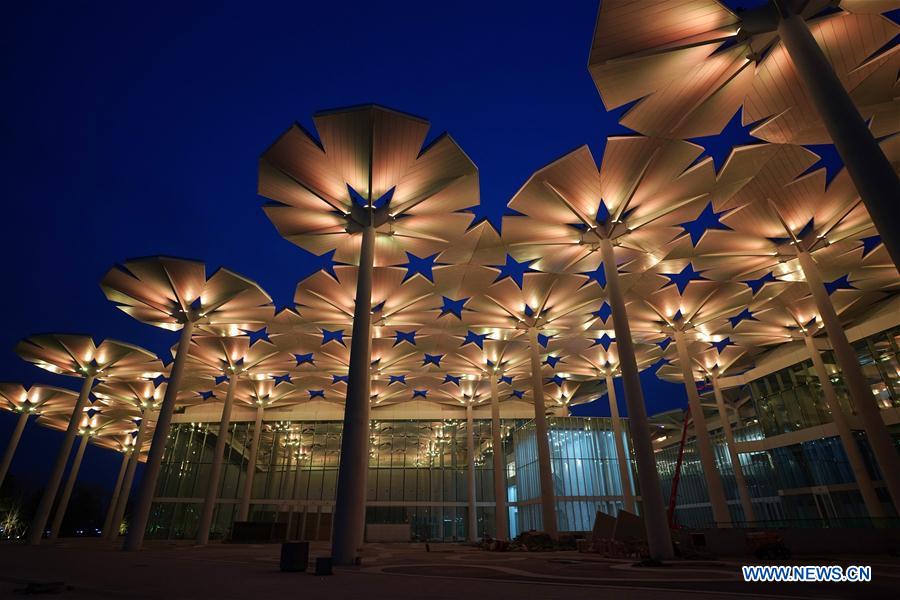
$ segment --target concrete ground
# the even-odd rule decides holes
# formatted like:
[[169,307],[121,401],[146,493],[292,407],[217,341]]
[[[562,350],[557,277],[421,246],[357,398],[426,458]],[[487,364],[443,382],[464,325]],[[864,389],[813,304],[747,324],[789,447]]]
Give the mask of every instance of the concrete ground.
[[[652,599],[664,597],[668,600],[716,598],[900,598],[900,559],[888,557],[804,557],[793,561],[797,564],[861,564],[873,566],[873,582],[865,584],[753,584],[740,581],[740,561],[685,561],[654,569],[633,566],[632,562],[611,560],[574,552],[532,553],[491,553],[457,544],[435,544],[427,551],[423,544],[367,544],[361,567],[336,567],[334,576],[318,577],[308,573],[282,573],[278,571],[280,546],[216,544],[197,548],[187,543],[151,542],[140,553],[124,553],[115,545],[95,539],[72,539],[33,548],[16,543],[0,543],[0,598],[17,597],[31,583],[63,582],[57,596],[71,599],[103,598],[232,599],[301,597],[332,600],[354,599],[379,600],[475,598],[572,598],[578,596]],[[313,543],[310,557],[328,556],[328,544]]]

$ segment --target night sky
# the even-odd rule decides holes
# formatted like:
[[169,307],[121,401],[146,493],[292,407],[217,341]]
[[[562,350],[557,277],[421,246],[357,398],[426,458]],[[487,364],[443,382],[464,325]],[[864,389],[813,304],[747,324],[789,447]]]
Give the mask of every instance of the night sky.
[[[3,212],[0,228],[4,292],[0,297],[5,324],[0,337],[0,380],[78,387],[79,381],[47,373],[20,360],[12,350],[19,339],[39,332],[69,332],[127,340],[166,356],[177,335],[133,320],[106,301],[97,282],[112,265],[131,257],[164,254],[204,260],[211,268],[225,266],[258,281],[281,306],[290,306],[297,281],[319,268],[318,260],[281,238],[265,216],[256,189],[258,155],[295,120],[312,131],[311,115],[319,110],[373,102],[430,119],[432,138],[448,130],[480,168],[482,213],[497,225],[504,206],[533,171],[586,142],[599,160],[606,136],[629,132],[615,123],[621,112],[607,114],[586,69],[598,0],[499,3],[458,1],[440,6],[424,2],[363,3],[252,3],[230,8],[217,3],[13,3],[6,7],[0,33]],[[10,472],[37,483],[45,481],[61,435],[32,426],[26,432]],[[644,373],[643,383],[650,414],[687,404],[683,389]],[[88,454],[81,479],[112,487],[119,456],[94,448]],[[735,120],[722,138],[705,142],[718,163],[733,144],[749,140]],[[0,414],[0,445],[5,445],[15,417]],[[604,401],[578,410],[579,414],[609,414]]]

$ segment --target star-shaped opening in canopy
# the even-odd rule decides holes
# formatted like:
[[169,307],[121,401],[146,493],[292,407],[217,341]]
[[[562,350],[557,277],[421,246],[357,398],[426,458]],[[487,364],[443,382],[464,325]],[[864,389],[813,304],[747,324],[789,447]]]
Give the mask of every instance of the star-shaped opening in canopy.
[[498,379],[499,383],[505,383],[511,385],[513,381],[512,377],[510,376],[503,375]]
[[336,330],[332,331],[324,329],[322,329],[322,335],[323,337],[321,345],[325,345],[333,341],[345,346],[344,339],[344,330]]
[[308,364],[315,365],[313,353],[309,353],[305,354],[293,354],[296,361],[296,365],[299,366],[303,364]]
[[309,395],[309,399],[318,398],[316,397],[324,399],[325,397],[325,391],[320,389],[316,390],[312,389],[308,389],[310,390],[307,390]]
[[256,342],[261,341],[270,342],[267,330],[265,326],[260,329],[255,331],[248,331],[246,332],[248,336],[251,346],[255,344]]
[[598,310],[593,312],[592,316],[600,318],[603,322],[607,322],[612,313],[611,307],[604,301],[601,306]]
[[701,272],[694,270],[692,263],[688,263],[680,273],[663,273],[661,274],[670,280],[666,286],[675,284],[680,294],[683,294],[685,290],[691,281],[706,281],[707,279],[702,276]]
[[515,397],[521,399],[525,398],[524,397],[525,391],[523,390],[512,390],[510,397]]
[[552,377],[547,379],[548,382],[551,382],[555,384],[560,387],[566,382],[566,378],[558,374],[556,374]]
[[597,283],[600,287],[605,289],[607,282],[603,263],[600,263],[594,271],[580,273],[588,277],[588,281],[583,284],[588,285],[593,281]]
[[754,295],[762,289],[766,283],[774,282],[778,281],[773,272],[770,272],[757,279],[753,280],[746,280],[741,282],[749,286]]
[[406,385],[406,375],[389,375],[389,386],[395,383],[399,383],[405,385]]
[[416,335],[416,331],[411,331],[407,332],[398,330],[395,330],[395,341],[393,345],[394,347],[403,342],[406,342],[412,345],[416,345],[415,337]]
[[878,235],[862,238],[861,239],[863,246],[863,252],[862,256],[864,257],[876,249],[881,242],[881,237]]
[[736,327],[740,323],[745,320],[757,320],[753,315],[749,309],[745,308],[741,312],[734,316],[727,318],[730,322],[732,327]]
[[413,390],[412,398],[420,397],[423,398],[427,398],[427,396],[428,390],[423,389],[421,390]]
[[856,289],[849,281],[848,275],[844,275],[834,280],[823,283],[829,295],[830,295],[839,290],[851,290]]
[[600,338],[594,338],[592,346],[601,345],[605,351],[608,351],[614,339],[609,336],[608,333],[604,333]]
[[524,281],[524,274],[536,271],[529,266],[538,260],[536,259],[528,261],[518,262],[511,256],[507,254],[505,265],[493,265],[492,268],[498,269],[499,273],[495,281],[496,282],[509,278],[516,284],[519,289],[522,289]]
[[437,253],[427,257],[418,257],[409,252],[406,252],[408,262],[401,266],[408,269],[402,281],[405,282],[415,276],[420,275],[432,283],[434,282],[433,273],[433,267],[441,263],[436,263]]
[[450,314],[461,320],[462,318],[462,313],[469,298],[464,298],[456,300],[443,296],[442,299],[442,305],[439,317]]
[[722,230],[729,231],[732,229],[721,222],[720,217],[727,211],[717,212],[713,210],[712,203],[708,203],[699,216],[692,221],[679,224],[690,236],[692,245],[696,247],[697,244],[703,236],[708,230]]
[[720,134],[694,138],[687,140],[703,147],[704,151],[694,163],[698,163],[708,157],[712,158],[715,169],[718,173],[735,147],[763,143],[749,132],[756,127],[757,123],[742,125],[743,109],[738,109]]
[[460,387],[460,383],[463,376],[454,376],[450,374],[446,374],[443,383],[452,383]]
[[432,364],[436,366],[440,366],[441,361],[444,355],[442,354],[437,354],[433,355],[425,353],[423,361],[423,366],[428,366],[426,365]]
[[537,340],[541,347],[547,348],[549,342],[553,335],[549,335],[541,333],[537,333]]
[[349,375],[341,375],[333,374],[332,377],[332,382],[333,384],[342,383],[347,384],[349,381]]
[[710,341],[710,347],[716,349],[719,354],[721,354],[727,346],[735,345],[727,336],[721,340],[717,341],[714,340]]
[[549,365],[551,368],[555,369],[558,363],[562,360],[561,356],[548,355],[545,360],[543,364]]
[[478,348],[483,349],[485,339],[488,339],[488,334],[478,334],[470,330],[469,330],[461,346],[465,346],[470,343],[475,344]]
[[826,185],[829,185],[839,172],[843,169],[844,165],[843,161],[833,144],[817,144],[815,145],[805,145],[805,147],[819,156],[819,160],[798,176],[798,178],[815,171],[824,168],[826,172]]

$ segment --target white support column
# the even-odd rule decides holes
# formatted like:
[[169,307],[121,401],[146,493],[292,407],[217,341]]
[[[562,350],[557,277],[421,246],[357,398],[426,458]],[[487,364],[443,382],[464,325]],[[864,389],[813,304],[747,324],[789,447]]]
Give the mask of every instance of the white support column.
[[502,446],[502,438],[497,373],[493,372],[488,375],[491,382],[491,422],[493,465],[493,478],[495,501],[495,538],[499,540],[507,540],[509,536],[507,495],[506,484],[506,468]]
[[257,408],[249,457],[248,458],[248,465],[238,513],[237,521],[247,521],[249,514],[249,509],[253,486],[257,461],[261,432],[264,409],[264,405],[260,403]]
[[882,518],[886,516],[883,505],[878,497],[867,469],[860,449],[853,434],[833,387],[820,352],[816,347],[812,336],[804,331],[804,341],[811,358],[818,379],[819,379],[826,402],[830,410],[844,450],[852,470],[868,513],[871,518]]
[[538,452],[538,461],[541,496],[542,518],[542,529],[551,537],[555,539],[558,533],[553,480],[550,453],[549,430],[547,425],[540,357],[538,349],[539,345],[536,328],[530,328],[529,333],[532,383],[534,406],[536,444]]
[[632,489],[631,470],[629,457],[626,452],[624,442],[621,420],[619,416],[616,393],[614,386],[614,378],[612,372],[608,371],[605,376],[614,437],[618,467],[622,487],[625,510],[637,514],[637,508]]
[[677,351],[694,424],[695,438],[706,483],[714,519],[717,527],[731,527],[731,520],[720,475],[716,466],[714,452],[708,431],[705,418],[693,374],[692,363],[688,349],[686,338],[682,330],[676,329],[674,333],[674,341]]
[[798,251],[798,258],[829,340],[833,349],[846,386],[853,401],[853,405],[861,420],[866,432],[870,447],[875,457],[896,510],[900,513],[900,462],[891,436],[876,404],[870,387],[865,379],[856,354],[848,340],[845,332],[822,281],[818,268],[810,254],[805,251]]
[[63,477],[64,471],[81,422],[83,410],[86,405],[95,377],[90,376],[84,379],[80,393],[75,405],[52,471],[31,524],[28,539],[28,545],[39,545],[56,496]]
[[204,545],[208,543],[214,513],[221,483],[221,474],[230,423],[230,418],[238,376],[235,372],[229,376],[229,383],[222,411],[210,472],[209,480],[198,526],[197,545]]
[[467,402],[466,407],[466,414],[467,432],[466,436],[467,446],[467,494],[468,518],[467,537],[469,542],[474,542],[479,539],[478,532],[476,497],[475,456],[473,407],[471,402]]
[[129,462],[130,462],[132,453],[131,451],[123,451],[121,464],[113,491],[108,505],[107,512],[101,532],[102,537],[107,537],[107,532],[111,529],[119,497],[122,492],[122,486]]
[[713,374],[712,381],[718,412],[726,440],[741,504],[746,522],[755,523],[756,519],[751,497],[736,448],[733,432],[721,388],[719,384],[717,375]]
[[12,460],[14,456],[23,431],[27,423],[29,416],[28,412],[23,411],[20,414],[15,427],[7,444],[0,466],[0,486],[1,488]]
[[61,496],[51,525],[51,529],[49,539],[54,540],[58,539],[60,529],[70,500],[89,438],[89,434],[82,434],[82,438],[80,442],[74,459],[70,469],[70,473]]
[[118,537],[119,533],[119,529],[124,517],[132,487],[135,471],[140,459],[140,454],[149,426],[148,422],[152,417],[150,411],[145,409],[143,412],[137,435],[135,439],[134,448],[126,472],[121,491],[118,498],[114,516],[108,532],[104,530],[103,537],[109,539],[114,539]]

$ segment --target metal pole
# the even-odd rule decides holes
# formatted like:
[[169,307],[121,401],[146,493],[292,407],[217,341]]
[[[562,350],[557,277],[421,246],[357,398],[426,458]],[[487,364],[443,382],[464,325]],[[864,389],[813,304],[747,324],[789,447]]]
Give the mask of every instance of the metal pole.
[[158,478],[169,435],[171,420],[183,375],[185,362],[189,352],[189,345],[194,326],[193,321],[187,321],[183,326],[164,398],[159,411],[157,422],[134,509],[123,548],[126,552],[140,550],[143,542]]
[[744,514],[744,520],[752,523],[756,522],[755,512],[752,504],[752,500],[739,458],[730,421],[728,416],[723,394],[717,376],[713,374],[712,383],[718,411],[731,461],[736,484],[738,489],[740,500]]
[[91,375],[84,379],[80,393],[75,405],[52,471],[31,524],[27,542],[31,545],[39,545],[63,476],[64,471],[79,427],[84,407],[86,406],[88,398],[95,376]]
[[618,270],[611,240],[605,239],[600,242],[601,253],[607,284],[605,288],[614,319],[614,330],[618,349],[627,409],[630,422],[630,431],[635,457],[641,502],[641,508],[647,539],[649,552],[652,558],[660,560],[673,558],[673,548],[651,439],[649,426],[624,298],[620,285]]
[[490,389],[491,395],[491,420],[494,489],[495,503],[495,538],[499,540],[507,540],[509,536],[507,495],[506,484],[506,469],[502,444],[497,373],[489,373],[491,385]]
[[230,423],[230,417],[232,410],[235,391],[239,375],[232,373],[229,378],[229,383],[223,407],[210,470],[210,474],[205,497],[199,521],[197,537],[197,545],[204,545],[208,543],[214,513],[220,485],[221,474]]
[[71,466],[69,475],[60,498],[58,504],[54,518],[51,524],[51,529],[49,539],[54,541],[58,538],[63,519],[69,503],[88,441],[89,435],[82,433],[82,438],[78,447],[75,457]]
[[858,358],[847,338],[841,323],[827,293],[816,265],[811,255],[805,251],[798,251],[798,259],[840,368],[844,381],[867,435],[870,447],[875,457],[896,510],[900,513],[900,464],[897,451],[887,427],[873,398],[871,388],[867,383],[861,369]]
[[614,436],[618,467],[623,492],[624,508],[636,515],[637,510],[632,488],[630,461],[625,449],[621,421],[619,415],[613,375],[611,371],[606,373],[605,377]]
[[257,409],[248,463],[247,472],[241,498],[238,515],[238,521],[247,521],[249,514],[249,509],[252,492],[260,440],[264,408],[264,404],[259,404]]
[[366,489],[369,453],[369,434],[371,338],[371,304],[374,264],[375,228],[370,224],[362,228],[360,257],[352,333],[347,393],[343,426],[332,541],[332,558],[335,564],[346,565],[355,563],[365,530]]
[[467,445],[467,484],[468,526],[467,537],[470,542],[474,542],[478,540],[478,528],[476,498],[475,456],[473,406],[470,401],[466,406],[467,435],[466,439]]
[[840,80],[802,17],[785,8],[780,10],[778,33],[797,71],[798,75],[824,124],[859,194],[869,213],[894,264],[900,266],[900,238],[897,234],[896,217],[900,202],[900,181],[890,162],[879,146]]
[[112,525],[116,510],[119,497],[121,493],[125,474],[130,461],[132,452],[128,451],[123,451],[121,464],[113,491],[109,503],[103,526],[101,530],[101,536],[106,537],[108,532]]
[[550,445],[544,398],[543,382],[538,345],[537,329],[530,327],[529,333],[532,385],[533,391],[535,431],[538,459],[542,515],[542,528],[552,539],[558,535],[554,484],[551,464]]
[[297,451],[298,452],[294,472],[294,477],[292,493],[290,498],[292,501],[289,509],[287,529],[287,535],[288,539],[296,539],[293,535],[295,516],[298,512],[298,507],[296,502],[298,499],[300,488],[301,464],[300,447],[298,444]]
[[10,438],[3,456],[2,461],[0,461],[0,488],[2,486],[21,437],[28,420],[29,412],[21,412]]
[[693,375],[691,359],[689,355],[685,336],[683,330],[675,329],[674,338],[690,407],[693,418],[696,444],[700,455],[700,460],[706,483],[714,519],[717,527],[728,527],[732,524],[720,475],[716,466],[715,456]]
[[883,506],[875,490],[858,445],[841,406],[837,398],[820,353],[816,347],[812,336],[804,332],[804,342],[812,360],[815,371],[821,385],[824,397],[832,415],[833,420],[849,463],[852,469],[870,518],[882,518],[886,516]]
[[118,538],[120,526],[123,520],[131,490],[134,476],[139,460],[150,417],[150,412],[145,410],[142,416],[131,457],[128,464],[121,492],[117,501],[115,513],[108,534],[104,529],[103,536],[109,539]]

